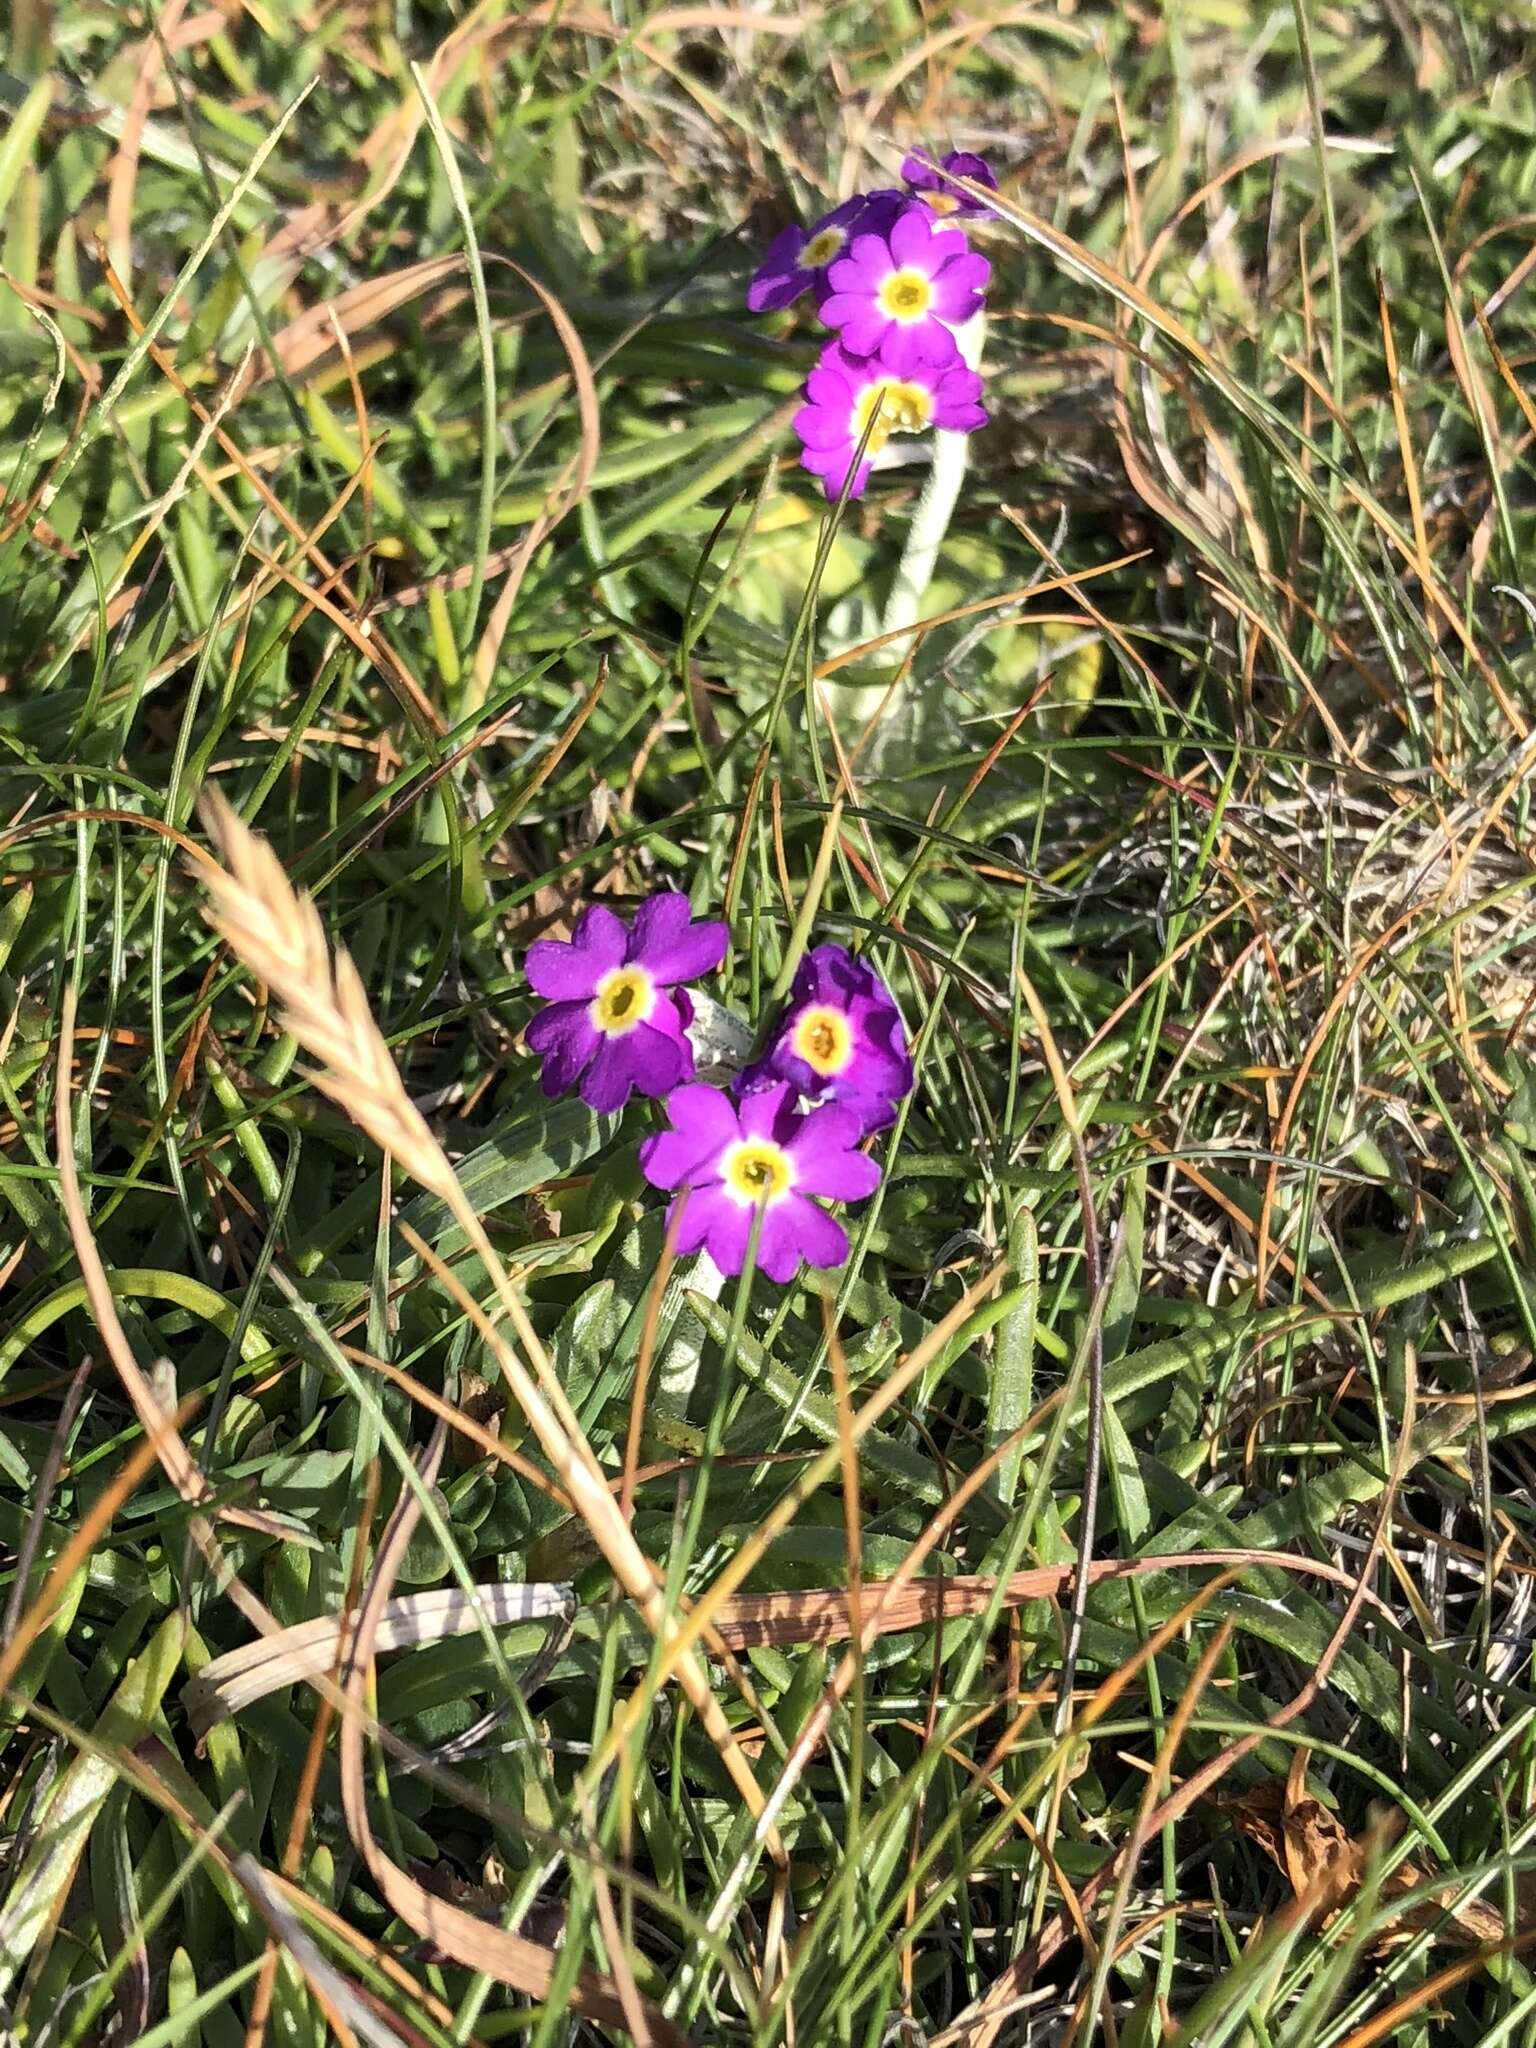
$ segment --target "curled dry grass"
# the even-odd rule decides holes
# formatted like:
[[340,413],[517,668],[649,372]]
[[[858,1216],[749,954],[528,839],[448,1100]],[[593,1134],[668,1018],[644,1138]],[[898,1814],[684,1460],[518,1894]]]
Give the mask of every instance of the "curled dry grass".
[[[33,310],[5,331],[5,375],[41,332],[69,392],[20,425],[3,536],[8,894],[0,901],[8,1279],[20,1294],[3,1449],[22,1541],[1,1665],[14,1730],[4,1808],[26,1882],[0,1914],[16,1998],[82,2041],[81,1984],[131,2038],[162,2005],[163,1944],[139,1910],[228,1963],[270,1938],[248,2037],[465,2038],[484,2007],[405,1934],[635,2039],[852,2038],[879,2019],[967,2048],[1016,2030],[1366,2043],[1413,2029],[1433,1999],[1460,2048],[1518,2020],[1526,1932],[1490,1921],[1528,1859],[1532,1279],[1530,821],[1528,240],[1500,198],[1531,183],[1529,41],[1497,8],[1397,6],[1282,13],[1261,62],[1197,9],[1104,19],[1033,7],[896,34],[893,15],[667,8],[630,34],[589,11],[471,9],[446,37],[423,8],[419,83],[369,6],[338,8],[318,70],[284,18],[174,7],[113,45],[128,104],[80,45],[6,133],[7,277]],[[515,1225],[467,1200],[442,1138],[458,1115],[466,1150],[529,1124],[510,1076],[477,1059],[477,1032],[515,1039],[508,947],[597,887],[633,896],[672,872],[738,909],[771,981],[809,874],[838,932],[872,938],[924,1016],[923,1086],[890,1195],[828,1317],[699,1314],[737,1373],[715,1437],[646,1398],[644,1363],[580,1424],[551,1359],[624,1267],[594,1199],[613,1161],[550,1156]],[[832,198],[944,130],[1005,160],[992,429],[975,468],[962,563],[917,661],[959,711],[908,788],[837,751],[837,699],[870,649],[813,649],[799,752],[784,621],[802,601],[791,471],[761,475],[793,406],[802,341],[736,323],[729,222]],[[535,1572],[517,1546],[482,1551],[566,1600],[564,1573],[604,1559],[643,1621],[541,1697],[535,1749],[590,1748],[535,1848],[567,1919],[564,1945],[534,1940],[535,1876],[509,1886],[516,1936],[427,1892],[362,1797],[366,1743],[437,1784],[483,1874],[514,1818],[370,1716],[371,1651],[486,1611],[389,1583],[433,1464],[391,1439],[406,1494],[376,1557],[367,1447],[317,1526],[247,1504],[272,1445],[210,1484],[231,1371],[288,1458],[336,1456],[313,1427],[378,1385],[459,1432],[482,1469],[577,1511],[578,1555]],[[340,1245],[293,1201],[266,1138],[299,1130],[345,1209],[367,1168],[299,1088],[252,1086],[219,1033],[234,1008],[168,873],[207,764],[324,882],[361,974],[267,845],[218,812],[217,918],[354,1129],[446,1207],[485,1264],[487,1305],[422,1220],[353,1218]],[[1355,1855],[1338,1920],[1290,1908],[1205,1794],[1237,1783],[1269,1742],[1370,1841],[1368,1799],[1397,1801],[1402,1879]],[[544,1462],[466,1416],[391,1339],[412,1288],[444,1307],[498,1371]],[[242,1687],[312,1690],[301,1793],[270,1858],[225,1847],[276,1754]],[[988,696],[983,656],[1049,625],[1092,647],[1099,699],[1080,727],[1061,718],[1050,659]],[[252,275],[288,278],[261,339],[220,295],[216,217],[264,238]],[[357,1551],[356,1570],[277,1616],[297,1534]],[[842,538],[876,583],[910,483],[887,477]],[[153,1692],[185,1610],[218,1641],[166,1718]],[[200,1321],[233,1351],[175,1404],[157,1368]],[[90,1801],[88,1862],[39,1853],[54,1786]],[[653,1570],[704,1485],[715,1498],[671,1613]],[[94,163],[115,269],[80,263]],[[526,207],[551,237],[520,273],[495,261]],[[1106,1424],[1098,1512],[1084,1513],[1085,1411]],[[142,1839],[149,1812],[204,1860],[195,1882]],[[325,1859],[353,1842],[367,1879],[328,1905]],[[645,1291],[642,1362],[675,1306],[664,1269]],[[339,1719],[347,1827],[318,1796]],[[1102,1321],[1102,1401],[1069,1369]],[[593,1669],[617,1674],[607,1717],[582,1716]],[[1422,1879],[1423,1911],[1396,1941],[1393,1901]],[[1082,1284],[1085,1245],[1104,1228],[1105,1286]],[[167,1751],[195,1707],[207,1758]],[[834,1487],[852,1585],[824,1541]],[[1434,1971],[1428,1943],[1466,1937],[1476,1952]]]
[[[443,1150],[410,1098],[372,1014],[358,973],[344,951],[331,955],[315,907],[294,890],[275,855],[215,791],[206,799],[205,818],[225,865],[203,878],[212,898],[211,919],[233,951],[279,1000],[281,1021],[318,1064],[311,1078],[406,1172],[443,1199],[481,1257],[524,1354],[520,1359],[497,1333],[487,1328],[508,1386],[588,1531],[647,1622],[665,1641],[675,1628],[661,1598],[658,1573],[634,1540],[512,1282],[501,1265]],[[761,1811],[762,1793],[696,1657],[686,1651],[676,1659],[677,1676],[751,1812]]]

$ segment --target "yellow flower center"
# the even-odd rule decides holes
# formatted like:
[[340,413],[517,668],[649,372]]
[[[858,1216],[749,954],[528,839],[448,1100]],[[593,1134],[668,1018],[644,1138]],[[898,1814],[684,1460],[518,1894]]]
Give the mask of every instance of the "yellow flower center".
[[923,202],[937,216],[947,216],[959,209],[963,202],[962,195],[939,190],[934,190],[923,193]]
[[800,268],[823,268],[835,259],[842,249],[847,238],[844,230],[839,227],[825,227],[807,241],[800,258]]
[[881,310],[894,320],[903,324],[912,324],[927,317],[933,300],[932,281],[926,274],[913,268],[903,268],[889,274],[880,286],[878,300]]
[[860,393],[851,422],[850,437],[856,447],[862,439],[871,416],[879,405],[879,413],[867,443],[866,455],[872,455],[885,445],[891,434],[899,430],[918,432],[926,428],[932,420],[932,392],[924,385],[899,379],[887,379],[867,387]]
[[598,1031],[610,1037],[622,1036],[648,1020],[655,1003],[656,989],[651,976],[638,966],[622,966],[611,971],[599,981],[589,1008],[589,1018]]
[[740,1141],[729,1149],[722,1163],[722,1178],[728,1194],[744,1205],[771,1204],[789,1191],[793,1180],[791,1162],[781,1147],[767,1139],[751,1138]]
[[811,1006],[804,1011],[796,1023],[791,1038],[791,1046],[795,1055],[806,1062],[818,1076],[826,1078],[839,1074],[848,1066],[853,1054],[852,1034],[845,1013],[831,1006]]

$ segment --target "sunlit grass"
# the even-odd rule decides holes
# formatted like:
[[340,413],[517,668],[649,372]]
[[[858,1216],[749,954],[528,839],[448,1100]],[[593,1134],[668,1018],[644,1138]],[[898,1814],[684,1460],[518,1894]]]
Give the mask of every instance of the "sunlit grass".
[[[0,1999],[20,2041],[366,2041],[1051,2042],[1470,2043],[1530,2038],[1531,1426],[1536,1326],[1531,815],[1530,42],[1514,6],[1375,4],[1229,21],[1221,10],[633,14],[435,5],[104,10],[15,6],[0,87],[0,402],[7,431],[0,533],[0,1519],[6,1604]],[[521,955],[598,895],[623,908],[663,885],[733,924],[714,999],[759,1020],[807,936],[868,948],[904,1002],[919,1071],[842,1272],[701,1292],[636,1164],[652,1109],[609,1120],[538,1091]],[[858,745],[891,670],[860,637],[885,604],[923,471],[883,469],[834,532],[787,430],[817,339],[805,321],[743,314],[744,277],[774,227],[890,175],[908,145],[981,148],[996,166],[989,406],[890,731]],[[264,835],[318,913],[309,966],[207,917],[207,788]]]

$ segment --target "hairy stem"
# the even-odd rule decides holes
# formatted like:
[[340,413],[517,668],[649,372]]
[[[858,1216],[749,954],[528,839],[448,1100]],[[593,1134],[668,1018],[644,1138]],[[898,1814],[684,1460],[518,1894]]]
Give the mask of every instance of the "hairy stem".
[[[872,659],[893,668],[909,658],[912,645],[903,630],[916,625],[962,489],[968,465],[970,435],[941,429],[935,431],[932,469],[913,518],[881,622],[880,635],[904,634],[881,647]],[[871,720],[879,721],[870,752],[879,752],[880,727],[888,727],[893,714],[910,692],[910,674],[895,685],[875,684],[847,692],[842,702],[849,730],[860,733]],[[978,314],[955,334],[963,360],[971,369],[978,369],[985,339],[985,314]]]

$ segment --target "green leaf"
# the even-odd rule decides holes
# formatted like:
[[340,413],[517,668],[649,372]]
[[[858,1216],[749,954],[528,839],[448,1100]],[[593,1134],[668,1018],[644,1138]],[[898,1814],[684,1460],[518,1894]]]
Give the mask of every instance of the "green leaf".
[[[1018,1290],[1019,1300],[998,1326],[988,1392],[987,1443],[993,1449],[1022,1425],[1033,1406],[1035,1335],[1041,1297],[1038,1235],[1033,1210],[1021,1199],[1015,1207],[1009,1229],[1008,1246],[1010,1282]],[[1001,1506],[1011,1506],[1016,1492],[1024,1452],[1022,1440],[1007,1452],[998,1466],[995,1490]]]
[[9,206],[24,168],[31,163],[36,142],[50,110],[54,95],[54,80],[45,76],[39,79],[13,114],[8,128],[0,144],[0,213]]
[[63,1773],[43,1809],[35,1838],[17,1873],[0,1914],[0,1997],[6,1994],[50,1925],[73,1876],[76,1862],[110,1793],[121,1781],[117,1758],[133,1750],[151,1730],[167,1688],[181,1662],[185,1625],[180,1614],[172,1614],[156,1630],[105,1707],[89,1743]]

